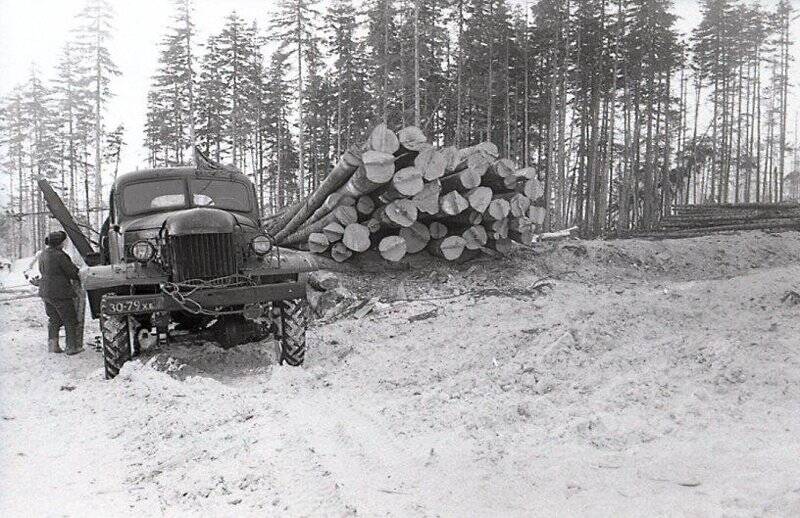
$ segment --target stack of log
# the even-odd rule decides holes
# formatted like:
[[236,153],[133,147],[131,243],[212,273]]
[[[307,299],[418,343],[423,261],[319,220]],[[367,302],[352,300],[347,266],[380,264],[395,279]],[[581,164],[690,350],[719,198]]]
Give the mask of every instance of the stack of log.
[[500,158],[497,146],[487,141],[461,149],[450,147],[437,148],[430,144],[420,129],[410,126],[395,132],[382,124],[373,129],[365,145],[346,151],[322,183],[305,199],[282,210],[266,222],[267,230],[279,245],[328,255],[340,263],[373,247],[388,261],[400,261],[405,255],[426,251],[449,261],[482,252],[506,254],[513,248],[513,241],[529,246],[545,220],[544,189],[533,168],[520,168],[510,159]]
[[673,213],[662,218],[661,223],[661,232],[672,235],[699,235],[712,232],[757,229],[783,229],[800,228],[800,204],[779,204],[750,203],[744,204],[696,205],[681,205],[673,208]]

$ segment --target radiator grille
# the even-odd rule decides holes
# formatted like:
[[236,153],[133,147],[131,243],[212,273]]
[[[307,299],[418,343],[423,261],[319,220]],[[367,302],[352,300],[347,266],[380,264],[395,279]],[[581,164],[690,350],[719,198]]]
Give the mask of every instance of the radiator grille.
[[178,236],[169,236],[169,258],[175,281],[183,281],[191,279],[211,279],[235,274],[239,271],[238,257],[234,235],[229,234],[210,233]]

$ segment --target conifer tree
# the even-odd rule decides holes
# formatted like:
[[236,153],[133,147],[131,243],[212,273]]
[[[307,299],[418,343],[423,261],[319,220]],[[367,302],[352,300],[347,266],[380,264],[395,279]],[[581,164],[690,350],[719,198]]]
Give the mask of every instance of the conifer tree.
[[[103,187],[102,168],[102,148],[105,132],[103,121],[107,103],[112,94],[110,86],[112,78],[120,73],[110,54],[108,47],[112,32],[113,8],[107,0],[87,0],[85,7],[77,16],[80,25],[77,30],[77,45],[83,61],[87,81],[91,78],[90,88],[92,93],[93,115],[94,170],[95,174],[94,203],[97,207],[102,207],[102,191]],[[99,210],[95,225],[100,226],[102,214]]]

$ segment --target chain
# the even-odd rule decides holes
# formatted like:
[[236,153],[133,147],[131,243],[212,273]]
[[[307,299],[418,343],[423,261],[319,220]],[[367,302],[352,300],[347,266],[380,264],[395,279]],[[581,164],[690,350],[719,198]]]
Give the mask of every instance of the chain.
[[189,297],[197,290],[211,288],[225,288],[247,286],[255,286],[256,284],[250,276],[238,274],[228,276],[219,278],[208,281],[200,279],[193,279],[181,282],[168,282],[161,285],[161,291],[166,295],[173,299],[182,309],[194,315],[221,316],[241,313],[241,310],[236,310],[220,311],[203,308],[201,304]]

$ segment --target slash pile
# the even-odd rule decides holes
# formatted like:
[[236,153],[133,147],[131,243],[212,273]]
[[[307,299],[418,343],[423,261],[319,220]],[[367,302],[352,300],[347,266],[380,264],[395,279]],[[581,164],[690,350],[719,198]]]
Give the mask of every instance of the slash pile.
[[385,260],[399,261],[407,254],[415,254],[424,250],[448,260],[456,260],[467,254],[509,252],[513,241],[529,245],[545,220],[544,189],[533,168],[518,168],[512,160],[499,157],[498,147],[489,141],[461,149],[452,146],[438,149],[429,143],[422,131],[411,125],[396,133],[382,124],[375,127],[363,147],[346,151],[327,177],[307,198],[278,212],[266,222],[267,229],[279,245],[328,255],[340,263],[374,246]]

